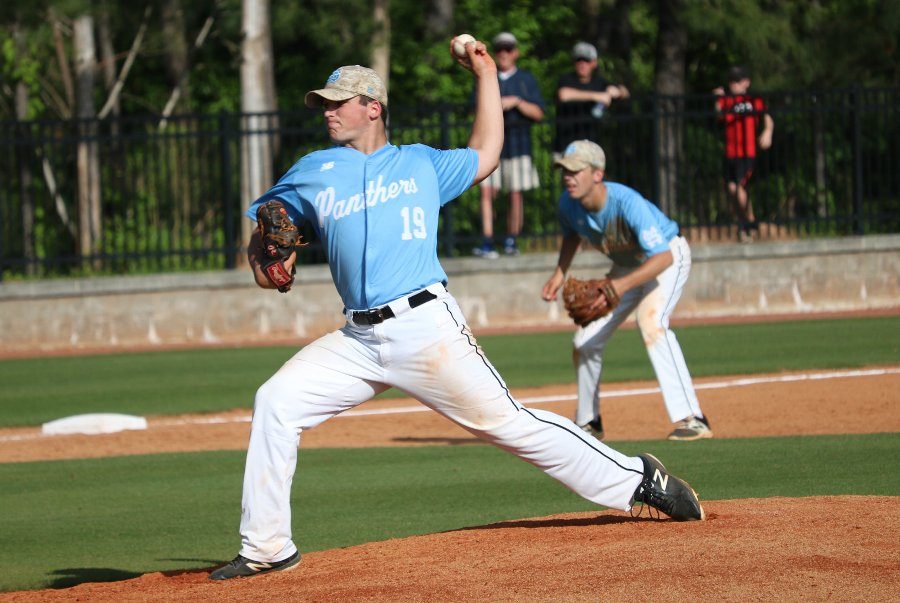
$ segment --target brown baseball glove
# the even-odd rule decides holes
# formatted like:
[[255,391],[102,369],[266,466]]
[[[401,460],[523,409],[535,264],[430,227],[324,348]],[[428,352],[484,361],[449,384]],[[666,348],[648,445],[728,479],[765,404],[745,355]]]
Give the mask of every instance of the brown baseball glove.
[[595,320],[608,314],[619,304],[620,298],[609,278],[582,280],[570,277],[566,281],[563,288],[563,299],[564,305],[569,315],[576,324],[583,327]]
[[296,271],[293,266],[290,273],[283,262],[295,251],[306,244],[302,235],[295,224],[291,221],[284,205],[281,201],[273,200],[265,203],[257,209],[257,221],[261,237],[262,249],[262,265],[268,277],[280,292],[286,292],[290,290]]

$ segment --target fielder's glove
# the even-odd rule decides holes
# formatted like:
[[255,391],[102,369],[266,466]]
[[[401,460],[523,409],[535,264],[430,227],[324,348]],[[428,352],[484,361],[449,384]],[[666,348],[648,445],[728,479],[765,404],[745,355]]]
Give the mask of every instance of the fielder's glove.
[[595,320],[608,314],[619,304],[620,298],[609,278],[599,279],[581,280],[571,277],[566,280],[563,289],[563,299],[564,305],[569,315],[578,326],[585,326]]
[[273,200],[262,204],[257,211],[257,220],[262,242],[262,265],[268,277],[281,293],[289,291],[294,280],[295,267],[289,273],[285,266],[284,261],[295,251],[306,244],[296,225],[291,221],[284,205],[281,201]]

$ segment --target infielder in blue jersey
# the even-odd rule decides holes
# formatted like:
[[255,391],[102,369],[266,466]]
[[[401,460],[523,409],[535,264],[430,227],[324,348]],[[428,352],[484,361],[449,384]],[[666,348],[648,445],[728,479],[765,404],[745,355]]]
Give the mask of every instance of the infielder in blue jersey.
[[555,300],[578,247],[584,239],[609,257],[614,262],[609,276],[621,302],[608,314],[578,329],[574,337],[574,354],[578,385],[578,403],[575,421],[583,429],[601,439],[604,435],[599,403],[603,351],[609,339],[634,309],[638,325],[659,383],[670,420],[676,424],[668,439],[684,441],[713,437],[708,421],[702,413],[681,348],[669,325],[669,319],[681,295],[691,268],[691,253],[687,241],[680,236],[677,224],[636,191],[622,184],[604,181],[605,155],[600,146],[586,139],[570,143],[554,166],[562,168],[565,190],[559,198],[558,212],[563,238],[556,269],[543,287],[542,296],[546,301]]
[[[331,74],[324,88],[306,94],[306,105],[320,108],[334,147],[304,156],[246,212],[252,219],[261,203],[276,199],[285,205],[293,222],[310,224],[324,245],[334,281],[344,305],[345,326],[308,344],[257,390],[243,485],[240,555],[209,575],[216,581],[293,568],[301,559],[291,535],[290,492],[302,433],[394,386],[477,436],[526,460],[589,500],[616,509],[629,510],[639,502],[658,509],[678,520],[702,519],[705,515],[694,491],[649,454],[628,458],[589,436],[569,420],[541,410],[528,409],[518,403],[478,345],[454,297],[447,290],[447,277],[436,255],[439,209],[495,170],[503,142],[503,124],[496,65],[481,41],[466,45],[467,56],[456,61],[475,75],[476,111],[467,149],[439,150],[421,144],[398,146],[388,143],[384,121],[388,100],[384,84],[372,69],[345,65]],[[257,284],[265,288],[275,288],[261,265],[260,235],[257,230],[247,251]],[[285,261],[288,272],[296,258]]]

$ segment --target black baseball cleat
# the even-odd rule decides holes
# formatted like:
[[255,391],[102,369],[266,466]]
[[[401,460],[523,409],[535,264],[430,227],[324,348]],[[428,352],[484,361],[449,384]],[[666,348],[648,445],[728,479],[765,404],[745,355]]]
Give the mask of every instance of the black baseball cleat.
[[676,521],[704,520],[705,513],[694,490],[683,480],[668,472],[660,461],[650,454],[639,454],[644,466],[643,479],[633,495],[632,504],[640,502],[658,510],[666,514]]
[[266,562],[254,561],[240,555],[225,565],[211,572],[208,578],[211,580],[223,580],[240,577],[246,577],[258,575],[275,571],[281,571],[293,569],[298,565],[301,559],[300,551],[296,551],[293,555],[283,560],[275,562]]

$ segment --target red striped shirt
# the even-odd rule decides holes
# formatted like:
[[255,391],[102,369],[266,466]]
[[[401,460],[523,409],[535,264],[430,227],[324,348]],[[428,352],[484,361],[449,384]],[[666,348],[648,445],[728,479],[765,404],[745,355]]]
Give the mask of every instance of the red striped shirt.
[[725,123],[726,158],[755,158],[757,149],[756,131],[758,123],[767,109],[764,101],[759,97],[747,95],[738,95],[734,96],[724,96],[717,99],[717,106]]

